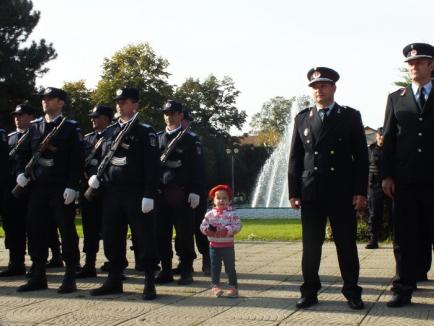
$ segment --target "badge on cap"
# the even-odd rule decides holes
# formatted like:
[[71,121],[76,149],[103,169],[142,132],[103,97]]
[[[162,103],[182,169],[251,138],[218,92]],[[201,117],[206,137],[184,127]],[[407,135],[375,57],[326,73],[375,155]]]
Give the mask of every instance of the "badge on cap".
[[417,51],[418,50],[414,49],[410,52],[411,56],[416,56],[417,55]]
[[52,91],[51,87],[47,87],[49,88],[46,88],[44,94],[49,94],[51,91],[52,93]]
[[116,92],[117,97],[118,96],[122,95],[122,89],[118,89]]
[[305,137],[306,135],[306,138],[309,134],[309,129],[307,128],[305,128],[304,133],[303,133]]
[[316,79],[320,77],[321,75],[320,71],[315,71],[312,75],[313,78]]

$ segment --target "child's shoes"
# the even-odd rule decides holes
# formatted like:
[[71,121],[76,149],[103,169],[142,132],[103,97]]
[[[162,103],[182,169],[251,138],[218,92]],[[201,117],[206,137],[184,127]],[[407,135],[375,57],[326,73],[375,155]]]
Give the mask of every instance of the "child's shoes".
[[236,288],[232,287],[227,291],[227,297],[232,298],[237,298],[238,296],[238,290]]
[[222,296],[223,292],[223,290],[217,286],[213,286],[211,290],[212,294],[216,297],[218,297]]

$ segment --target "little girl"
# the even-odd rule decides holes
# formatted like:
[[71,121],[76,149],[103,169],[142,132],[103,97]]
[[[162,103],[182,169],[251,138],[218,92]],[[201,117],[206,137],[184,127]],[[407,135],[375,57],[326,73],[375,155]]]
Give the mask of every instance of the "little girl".
[[201,232],[207,236],[210,243],[209,249],[210,253],[212,288],[212,294],[219,298],[224,292],[220,287],[220,277],[222,262],[224,262],[225,269],[229,282],[229,288],[226,295],[233,298],[238,296],[238,287],[235,266],[234,235],[240,231],[241,227],[241,221],[233,209],[229,206],[232,198],[232,189],[226,185],[217,185],[209,191],[209,196],[215,207],[207,212],[200,226]]

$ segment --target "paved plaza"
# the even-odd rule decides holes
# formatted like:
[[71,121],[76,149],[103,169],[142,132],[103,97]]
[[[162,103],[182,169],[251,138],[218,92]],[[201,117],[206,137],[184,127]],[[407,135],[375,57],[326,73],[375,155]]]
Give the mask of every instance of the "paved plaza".
[[[323,283],[319,297],[320,303],[307,311],[294,308],[299,295],[299,286],[301,282],[301,242],[237,242],[236,249],[240,294],[238,299],[211,297],[209,289],[209,278],[196,272],[194,285],[177,287],[176,283],[157,287],[159,297],[156,301],[146,302],[141,300],[143,277],[134,270],[133,253],[129,251],[130,268],[126,270],[127,278],[124,284],[124,294],[94,298],[89,295],[89,290],[98,286],[107,276],[104,272],[96,278],[78,282],[79,291],[66,295],[57,295],[56,290],[61,280],[62,269],[48,270],[49,290],[20,294],[15,292],[17,286],[23,284],[24,278],[0,279],[0,325],[223,325],[434,325],[434,282],[420,282],[413,298],[414,304],[400,309],[386,308],[392,276],[394,272],[394,260],[390,244],[383,244],[380,250],[366,250],[363,245],[359,245],[361,268],[360,282],[364,289],[363,296],[366,306],[362,311],[351,311],[340,291],[341,283],[334,243],[327,243],[324,247],[320,273]],[[7,252],[2,244],[0,248],[0,267],[7,265]],[[201,260],[196,260],[195,271],[200,271]],[[103,253],[99,253],[98,266],[104,261]],[[428,277],[434,280],[434,272]]]

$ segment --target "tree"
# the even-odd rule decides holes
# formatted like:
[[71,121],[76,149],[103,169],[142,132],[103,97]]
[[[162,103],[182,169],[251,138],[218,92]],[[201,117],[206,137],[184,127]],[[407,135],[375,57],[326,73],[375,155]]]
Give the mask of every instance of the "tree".
[[400,81],[395,81],[394,84],[395,85],[399,87],[404,87],[404,88],[410,85],[411,85],[411,77],[410,77],[408,69],[404,67],[403,67],[398,70],[402,73],[402,80]]
[[250,125],[255,133],[266,132],[277,134],[281,136],[288,122],[288,118],[294,103],[296,100],[295,96],[288,99],[281,96],[276,97],[272,98],[263,104],[261,110],[257,113],[253,115]]
[[[3,113],[10,111],[13,106],[25,100],[34,98],[35,94],[35,79],[46,73],[48,69],[45,64],[56,57],[56,53],[51,43],[47,44],[43,38],[39,42],[33,41],[29,44],[24,46],[33,30],[39,21],[40,15],[40,11],[33,11],[33,5],[32,1],[26,0],[2,0],[0,3],[0,112]],[[2,117],[7,117],[7,114],[1,114]]]
[[207,187],[223,182],[228,182],[223,176],[228,176],[227,163],[227,157],[225,151],[226,146],[233,143],[228,131],[233,127],[241,129],[246,119],[246,113],[238,109],[236,105],[236,100],[240,92],[237,90],[233,81],[230,77],[226,76],[220,80],[212,74],[203,81],[198,80],[200,79],[189,78],[180,86],[175,90],[175,98],[182,102],[188,110],[190,116],[192,120],[193,130],[198,133],[201,137],[203,144],[206,161]]
[[79,121],[81,129],[85,133],[91,130],[91,124],[88,115],[89,111],[93,108],[92,101],[92,96],[93,92],[86,87],[84,80],[80,80],[73,82],[64,82],[63,88],[68,94],[68,101],[65,110],[64,110],[69,119],[70,118]]
[[204,135],[209,134],[229,137],[229,130],[234,127],[240,130],[245,122],[247,116],[245,111],[239,111],[236,105],[236,100],[241,91],[236,89],[233,79],[227,76],[220,80],[212,74],[202,82],[199,79],[189,78],[179,87],[175,90],[175,97],[183,103],[187,108],[197,130]]
[[112,103],[115,96],[116,90],[125,86],[138,88],[140,92],[140,101],[141,113],[145,121],[156,127],[161,126],[163,121],[161,115],[158,110],[172,94],[172,86],[168,84],[167,78],[171,75],[166,71],[169,64],[167,60],[156,55],[154,51],[148,43],[141,43],[134,45],[129,45],[118,51],[110,58],[105,58],[103,64],[103,71],[100,80],[92,97],[94,103]]

